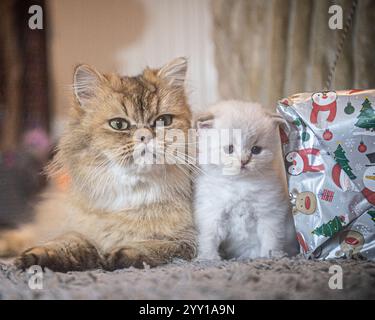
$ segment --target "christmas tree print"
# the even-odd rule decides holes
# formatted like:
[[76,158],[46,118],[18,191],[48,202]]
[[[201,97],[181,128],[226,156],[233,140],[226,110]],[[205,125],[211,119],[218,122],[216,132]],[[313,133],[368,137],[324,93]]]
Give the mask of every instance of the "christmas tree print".
[[344,228],[344,219],[340,217],[336,216],[335,218],[322,225],[318,227],[312,231],[312,234],[319,236],[331,237],[335,234],[340,231]]
[[358,120],[355,124],[355,126],[366,129],[367,130],[372,129],[370,130],[375,130],[375,111],[372,107],[372,106],[370,102],[367,97],[362,105],[362,107],[359,114],[357,118]]
[[342,147],[340,143],[334,153],[334,158],[336,161],[341,167],[349,177],[351,180],[356,179],[356,176],[352,173],[352,169],[349,164],[349,160],[346,158],[344,149]]

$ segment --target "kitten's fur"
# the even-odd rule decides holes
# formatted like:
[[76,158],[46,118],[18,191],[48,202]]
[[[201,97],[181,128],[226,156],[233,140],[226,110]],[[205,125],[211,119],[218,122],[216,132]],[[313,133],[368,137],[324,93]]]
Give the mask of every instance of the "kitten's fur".
[[[238,174],[230,175],[223,174],[226,169],[220,164],[213,164],[201,165],[205,173],[198,178],[195,191],[195,214],[199,233],[198,240],[199,247],[198,252],[199,259],[244,258],[269,257],[270,253],[277,254],[284,252],[290,255],[296,254],[298,247],[287,192],[277,164],[280,147],[278,140],[278,125],[283,121],[281,117],[267,113],[260,105],[256,104],[237,101],[224,101],[214,106],[196,122],[199,131],[209,128],[220,129],[241,129],[241,144],[235,137],[228,143],[233,145],[233,154],[224,153],[229,149],[212,139],[209,149],[199,151],[203,154],[214,151],[220,152],[226,164],[228,159],[234,160],[233,166],[240,170]],[[251,148],[256,145],[262,148],[260,154],[251,154]],[[200,131],[201,140],[204,132]],[[241,159],[244,164],[241,169]]]
[[[134,149],[140,147],[145,151],[155,140],[155,130],[151,125],[157,116],[164,114],[174,115],[172,123],[168,128],[179,129],[186,133],[191,125],[191,113],[186,99],[184,85],[187,63],[184,58],[178,58],[159,70],[147,69],[137,77],[121,77],[115,74],[102,74],[87,65],[78,66],[74,74],[75,102],[71,114],[69,125],[58,146],[58,152],[49,168],[50,176],[67,173],[71,181],[69,191],[50,193],[38,208],[36,222],[19,230],[6,232],[0,236],[0,254],[18,254],[27,248],[15,262],[22,269],[37,264],[57,271],[80,270],[102,267],[111,270],[130,266],[143,267],[144,263],[155,266],[166,263],[174,257],[189,259],[195,256],[195,234],[191,204],[191,178],[175,165],[136,164],[132,156]],[[116,131],[109,126],[108,120],[119,117],[127,119],[131,125],[130,130]],[[146,145],[139,138],[144,134],[152,140]]]

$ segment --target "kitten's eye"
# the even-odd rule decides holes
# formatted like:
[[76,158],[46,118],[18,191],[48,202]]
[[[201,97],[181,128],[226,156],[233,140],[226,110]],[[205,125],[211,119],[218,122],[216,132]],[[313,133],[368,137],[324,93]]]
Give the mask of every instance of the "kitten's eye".
[[109,120],[109,124],[111,128],[113,128],[115,130],[122,131],[128,129],[130,125],[129,126],[129,122],[122,118],[116,118]]
[[262,148],[258,146],[253,146],[251,150],[251,153],[254,154],[259,154],[262,150]]
[[157,118],[154,122],[154,126],[156,126],[158,122],[163,122],[163,126],[167,126],[171,125],[173,118],[173,116],[171,115],[165,114],[167,115],[162,115]]
[[228,146],[224,146],[223,149],[226,154],[232,154],[234,150],[234,146],[232,145],[226,145]]

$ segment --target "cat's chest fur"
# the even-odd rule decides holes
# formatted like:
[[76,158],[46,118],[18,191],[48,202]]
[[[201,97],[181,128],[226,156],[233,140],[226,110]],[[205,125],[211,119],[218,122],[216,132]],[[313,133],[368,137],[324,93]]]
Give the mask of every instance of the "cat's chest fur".
[[[152,239],[169,239],[182,237],[183,230],[193,230],[193,221],[191,213],[191,189],[190,180],[184,175],[170,167],[168,172],[162,174],[155,169],[146,175],[135,176],[121,170],[112,170],[103,181],[98,178],[87,183],[84,189],[72,189],[66,194],[55,195],[51,198],[51,202],[47,201],[40,212],[49,212],[53,210],[55,216],[60,222],[58,234],[73,231],[78,232],[97,245],[100,250],[107,251],[115,247],[122,246],[132,241],[142,241]],[[46,240],[50,233],[47,229]]]
[[224,177],[219,177],[215,178],[209,177],[204,177],[199,182],[199,194],[195,194],[198,198],[198,202],[205,203],[209,207],[216,207],[221,209],[216,212],[221,212],[222,218],[226,218],[241,217],[245,215],[250,216],[255,219],[257,215],[258,211],[262,211],[274,197],[273,194],[280,192],[273,187],[272,186],[272,182],[267,182],[250,178],[240,179],[237,180]]

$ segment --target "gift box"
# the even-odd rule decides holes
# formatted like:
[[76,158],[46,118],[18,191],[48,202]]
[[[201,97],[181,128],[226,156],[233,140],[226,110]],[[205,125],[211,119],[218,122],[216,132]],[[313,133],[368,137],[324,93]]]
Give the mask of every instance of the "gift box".
[[286,119],[286,125],[280,128],[280,134],[290,197],[297,234],[301,249],[305,256],[320,259],[346,257],[359,257],[375,260],[375,90],[347,90],[297,94],[278,102],[278,112]]

